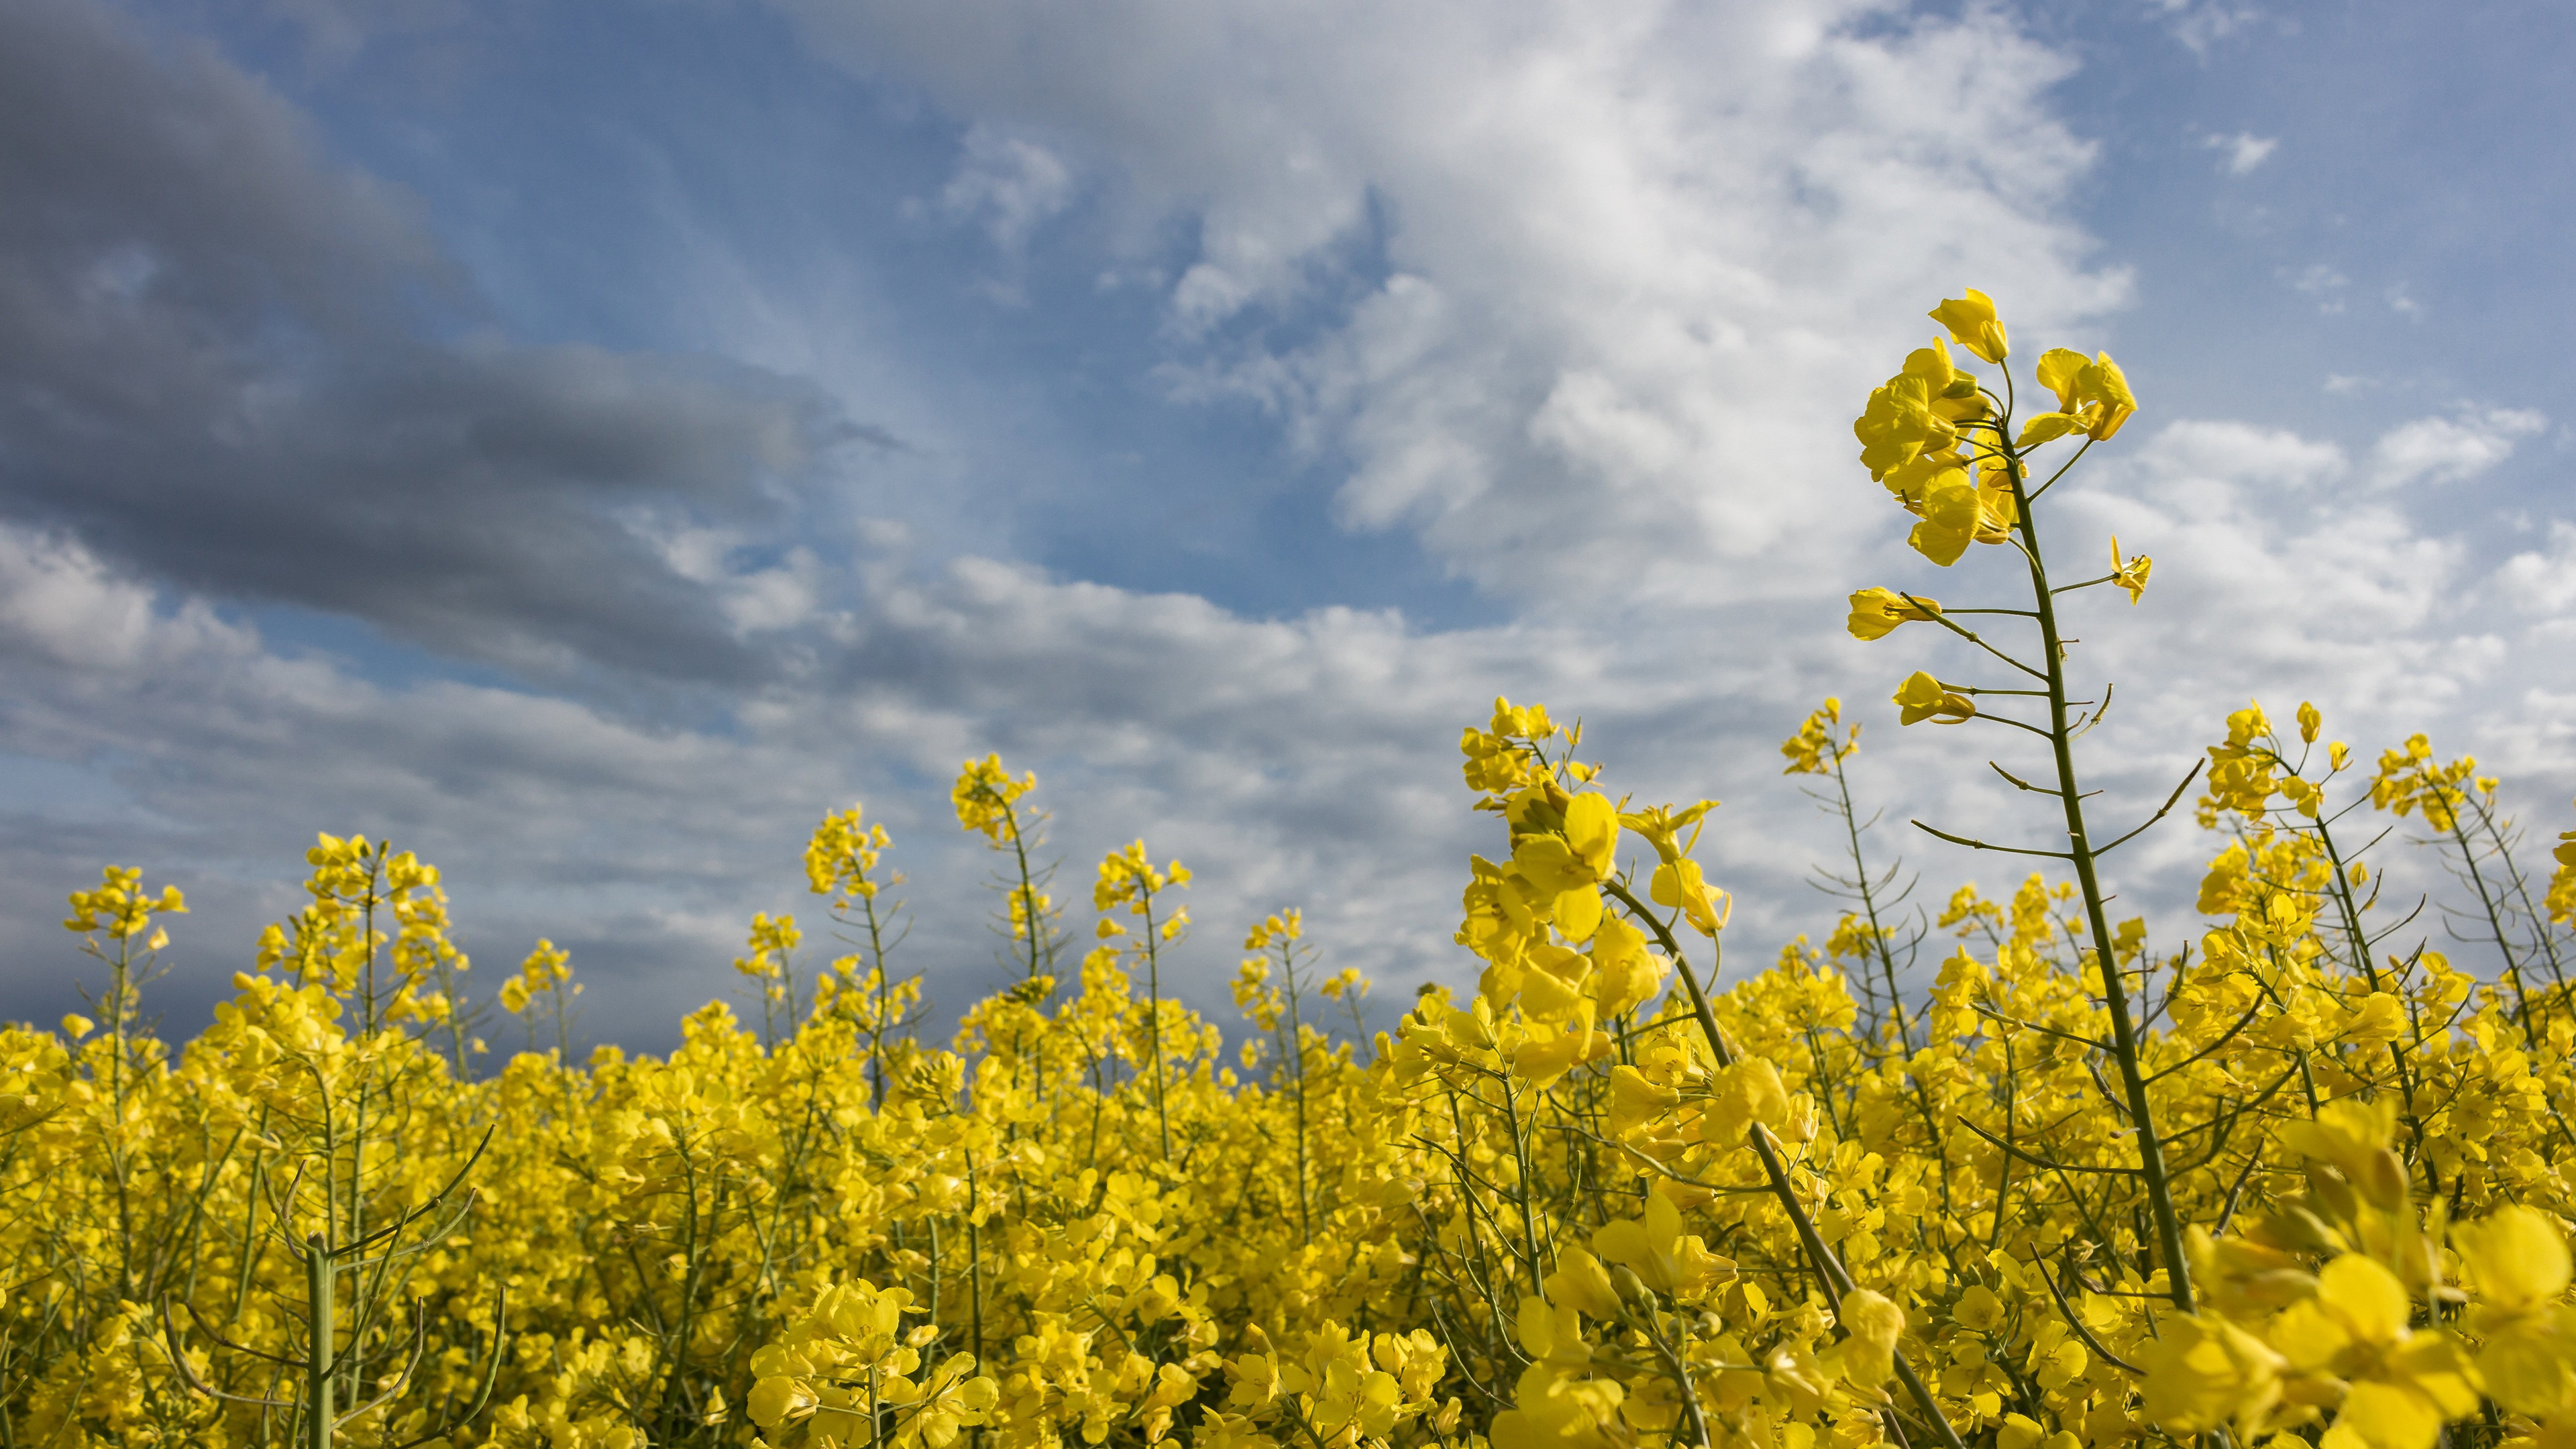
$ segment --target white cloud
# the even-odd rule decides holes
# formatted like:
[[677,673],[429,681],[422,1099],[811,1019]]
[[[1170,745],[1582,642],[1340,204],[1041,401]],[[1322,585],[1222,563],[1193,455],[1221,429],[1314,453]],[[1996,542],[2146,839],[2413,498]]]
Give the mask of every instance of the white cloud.
[[647,543],[676,576],[706,588],[708,600],[738,638],[783,630],[816,618],[827,584],[820,559],[807,547],[790,547],[767,567],[737,567],[756,542],[738,527],[711,527],[673,520],[656,511],[636,510],[624,520],[627,530]]
[[940,209],[952,219],[980,221],[998,248],[1011,253],[1022,251],[1038,225],[1064,211],[1075,195],[1075,179],[1069,166],[1051,150],[1026,137],[979,125],[968,130],[960,166],[941,194]]
[[152,590],[117,576],[80,542],[0,521],[0,646],[93,674],[120,675],[200,654],[240,656],[256,648],[256,634],[221,622],[202,601],[191,600],[175,611],[159,609]]
[[2213,46],[2264,18],[2261,9],[2252,6],[2226,3],[2222,0],[2145,0],[2145,9],[2165,21],[2169,34],[2197,55],[2206,56]]
[[2213,134],[2204,137],[2204,147],[2221,152],[2220,167],[2225,174],[2239,176],[2248,174],[2264,163],[2278,146],[2278,138],[2259,137],[2247,132],[2239,132],[2232,136]]
[[2395,488],[2419,483],[2454,484],[2488,471],[2511,456],[2517,439],[2538,433],[2546,427],[2547,417],[2533,410],[2467,408],[2451,417],[2425,418],[2406,423],[2385,434],[2375,445],[2369,483],[2378,488]]
[[[2047,92],[2072,66],[1989,11],[1881,28],[1875,6],[1831,0],[1606,12],[1567,0],[1379,6],[1355,0],[1218,12],[1173,0],[1124,0],[1075,12],[994,0],[900,9],[779,0],[826,52],[921,92],[974,125],[1042,134],[1083,173],[1114,177],[1131,207],[1196,224],[1198,253],[1170,284],[1171,376],[1181,395],[1254,397],[1319,454],[1350,459],[1338,513],[1351,527],[1412,529],[1444,566],[1491,592],[1549,608],[1631,607],[1806,592],[1818,574],[1798,564],[1849,551],[1864,534],[1836,500],[1850,480],[1848,421],[1870,386],[1933,330],[1921,313],[1965,285],[1998,289],[2020,335],[2050,338],[2123,300],[2125,277],[2089,266],[2090,242],[2058,209],[2093,152],[2050,114]],[[1387,273],[1353,303],[1338,302],[1353,252],[1382,255]],[[1296,326],[1217,328],[1246,313]]]
[[783,630],[811,619],[816,613],[825,583],[819,561],[809,549],[790,549],[778,565],[733,576],[720,596],[719,605],[737,636]]
[[2187,494],[2206,487],[2223,488],[2231,498],[2237,488],[2248,485],[2270,489],[2301,489],[2339,476],[2349,465],[2342,448],[2285,431],[2232,421],[2186,420],[2165,424],[2129,466],[2160,476],[2163,488],[2183,490]]
[[2546,548],[2515,553],[2500,572],[2499,581],[2508,597],[2525,613],[2561,617],[2576,612],[2576,524],[2565,520],[2551,521]]

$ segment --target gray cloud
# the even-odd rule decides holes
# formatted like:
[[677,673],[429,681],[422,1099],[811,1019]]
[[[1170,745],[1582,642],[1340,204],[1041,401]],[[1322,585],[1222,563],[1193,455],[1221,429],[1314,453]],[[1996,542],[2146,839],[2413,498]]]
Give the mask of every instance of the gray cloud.
[[[180,880],[202,909],[182,930],[194,972],[163,991],[183,1017],[215,997],[261,923],[293,909],[297,856],[315,828],[386,835],[447,867],[466,941],[486,969],[507,969],[539,934],[572,945],[596,981],[591,1028],[638,1044],[664,1040],[680,1012],[731,988],[725,966],[753,909],[810,912],[795,859],[815,818],[858,797],[893,828],[922,925],[909,950],[952,1010],[994,978],[980,882],[992,862],[947,816],[946,784],[960,759],[993,750],[1042,773],[1074,929],[1085,928],[1089,875],[1100,854],[1138,836],[1201,871],[1190,901],[1201,931],[1180,962],[1179,989],[1221,1016],[1235,937],[1250,918],[1301,904],[1334,960],[1378,974],[1391,1001],[1426,976],[1466,980],[1464,957],[1448,940],[1467,852],[1497,848],[1456,777],[1455,736],[1502,692],[1587,710],[1616,785],[1651,795],[1736,794],[1773,776],[1769,753],[1704,755],[1702,742],[1780,734],[1814,681],[1775,657],[1745,657],[1717,642],[1679,655],[1656,649],[1674,675],[1639,668],[1631,648],[1536,625],[1424,636],[1386,615],[1327,609],[1293,621],[1247,621],[1193,600],[1049,580],[1009,564],[970,560],[930,576],[880,574],[857,615],[868,622],[828,654],[810,681],[747,693],[722,720],[694,729],[626,719],[592,704],[449,682],[373,684],[349,661],[279,648],[197,604],[115,573],[72,541],[0,529],[0,659],[24,687],[0,712],[16,779],[32,757],[83,768],[93,796],[66,809],[20,808],[7,821],[23,867],[6,887],[7,1010],[36,1012],[61,992],[55,899],[110,858]],[[1796,857],[1747,839],[1735,883],[1801,906]],[[106,795],[149,804],[100,827]],[[1728,819],[1728,834],[1759,824],[1759,804]]]
[[835,447],[871,437],[808,385],[730,362],[619,354],[588,346],[515,347],[471,329],[475,300],[406,197],[329,162],[294,109],[202,44],[159,46],[109,9],[67,0],[37,0],[0,11],[0,475],[0,507],[22,519],[73,529],[97,547],[195,591],[355,615],[451,655],[547,669],[582,661],[642,675],[744,681],[770,668],[727,629],[703,582],[676,571],[637,517],[658,513],[695,521],[774,518]]

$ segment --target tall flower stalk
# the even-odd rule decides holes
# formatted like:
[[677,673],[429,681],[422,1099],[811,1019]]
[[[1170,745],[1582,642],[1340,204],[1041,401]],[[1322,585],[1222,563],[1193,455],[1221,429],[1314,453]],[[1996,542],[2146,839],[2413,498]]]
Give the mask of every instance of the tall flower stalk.
[[[2021,677],[2010,685],[1953,683],[1918,670],[1895,692],[1903,723],[1989,721],[2044,741],[2048,768],[2035,782],[1991,761],[1993,772],[2019,791],[2055,798],[2064,827],[2063,849],[1994,844],[1914,822],[1935,836],[1973,849],[2062,861],[2075,875],[2098,982],[2092,984],[2111,1027],[2107,1049],[2118,1074],[2119,1099],[2136,1145],[2135,1175],[2143,1187],[2171,1300],[2184,1313],[2194,1307],[2189,1265],[2144,1061],[2142,998],[2131,990],[2115,950],[2100,867],[2102,857],[2163,817],[2190,782],[2189,776],[2147,823],[2107,841],[2097,841],[2076,764],[2076,739],[2103,716],[2112,692],[2074,700],[2059,606],[2064,595],[2105,585],[2121,588],[2135,605],[2149,579],[2150,559],[2123,555],[2113,538],[2108,573],[2060,584],[2051,573],[2040,531],[2040,503],[2096,443],[2113,438],[2136,411],[2136,399],[2110,355],[2051,349],[2034,369],[2056,406],[2018,422],[2007,331],[1987,294],[1971,289],[1930,313],[1948,334],[1908,356],[1903,370],[1874,392],[1856,426],[1864,464],[1917,519],[1909,544],[1940,567],[1957,564],[1973,542],[2011,548],[2021,556],[2030,606],[1945,608],[1929,597],[1876,587],[1852,595],[1849,631],[1863,639],[1880,638],[1907,622],[1935,622]],[[2035,635],[2036,660],[2010,651],[1959,620],[1980,615],[2022,620]],[[2044,446],[2080,438],[2074,454],[2034,487],[2030,459]],[[1999,368],[2003,391],[1990,389],[1953,360],[1950,343]],[[1979,705],[1981,698],[2043,710],[2037,722]]]

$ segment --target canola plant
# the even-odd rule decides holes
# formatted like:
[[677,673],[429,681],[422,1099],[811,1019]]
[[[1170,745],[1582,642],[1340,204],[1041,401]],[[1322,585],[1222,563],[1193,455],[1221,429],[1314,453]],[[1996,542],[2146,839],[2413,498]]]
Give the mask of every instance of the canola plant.
[[[1928,559],[1997,561],[2002,599],[1969,607],[1875,586],[1852,595],[1850,631],[1871,640],[1922,624],[1972,645],[1984,683],[1912,672],[1895,694],[1904,720],[1998,729],[2000,787],[2031,798],[2036,845],[1939,835],[2032,869],[2017,890],[1912,914],[1864,828],[1847,771],[1859,735],[1830,700],[1783,745],[1849,847],[1836,925],[1719,991],[1728,902],[1693,854],[1712,807],[1618,798],[1543,707],[1505,704],[1462,739],[1466,785],[1499,825],[1494,856],[1471,861],[1457,940],[1483,964],[1473,996],[1426,990],[1394,1031],[1362,1041],[1357,975],[1322,976],[1295,911],[1253,924],[1235,985],[1240,1044],[1166,994],[1190,873],[1133,845],[1100,862],[1087,951],[1052,895],[1034,777],[970,761],[953,792],[958,822],[994,849],[1017,984],[972,1008],[947,1049],[924,1042],[885,832],[854,808],[825,818],[808,847],[809,886],[856,953],[805,966],[794,919],[757,917],[736,968],[759,987],[761,1022],[709,1005],[667,1059],[572,1051],[573,963],[544,941],[497,993],[531,1047],[478,1079],[475,1016],[435,867],[365,838],[320,838],[303,909],[267,933],[210,1028],[180,1050],[141,1029],[136,1010],[184,899],[113,867],[66,920],[108,974],[93,1017],[0,1033],[0,1449],[351,1449],[1187,1445],[1202,1449],[2075,1449],[2146,1442],[2388,1449],[2576,1443],[2576,1320],[2568,1303],[2576,831],[2545,878],[2524,873],[2493,781],[2415,738],[2364,767],[2304,704],[2289,735],[2248,707],[2154,817],[2106,823],[2081,783],[2079,739],[2110,700],[2070,677],[2064,611],[2146,586],[2151,565],[2112,546],[2106,573],[2061,580],[2041,542],[2049,490],[2137,408],[2109,357],[2047,351],[2026,380],[2049,407],[2019,417],[2006,328],[1974,290],[1933,311],[1944,332],[1871,395],[1855,433]],[[2201,886],[2205,935],[2161,950],[2109,910],[2102,861],[2185,799],[2224,841]],[[2391,825],[2425,832],[2458,877],[2475,971],[2430,948],[2434,923],[2380,901],[2368,846]]]

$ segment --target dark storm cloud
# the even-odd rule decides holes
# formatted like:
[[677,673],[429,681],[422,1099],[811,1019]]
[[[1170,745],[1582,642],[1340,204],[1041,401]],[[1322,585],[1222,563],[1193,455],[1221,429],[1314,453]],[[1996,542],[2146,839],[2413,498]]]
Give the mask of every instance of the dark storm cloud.
[[325,159],[291,106],[201,43],[165,48],[104,7],[62,0],[0,6],[0,511],[71,531],[144,572],[224,597],[291,603],[361,616],[447,652],[526,663],[575,657],[650,674],[740,681],[764,669],[723,627],[703,584],[677,574],[635,521],[734,522],[772,514],[833,446],[866,436],[809,386],[735,363],[625,355],[595,348],[429,340],[470,329],[474,298],[403,195]]

